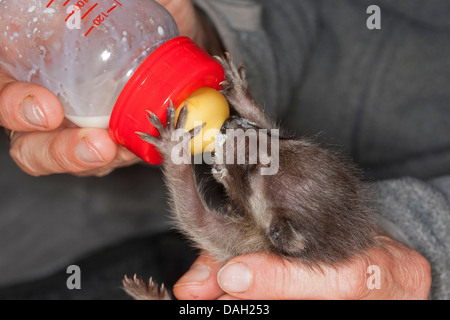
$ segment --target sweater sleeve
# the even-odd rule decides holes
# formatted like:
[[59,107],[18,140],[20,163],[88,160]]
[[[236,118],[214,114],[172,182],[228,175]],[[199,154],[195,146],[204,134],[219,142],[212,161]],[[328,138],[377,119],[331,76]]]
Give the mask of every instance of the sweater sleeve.
[[449,271],[450,261],[450,244],[448,235],[450,228],[450,176],[427,181],[423,181],[412,178],[406,178],[382,181],[374,183],[372,188],[381,220],[381,226],[395,238],[420,252],[430,263],[432,271],[432,278],[431,299],[450,299],[450,275]]
[[307,1],[285,0],[281,1],[261,0],[194,0],[197,7],[205,13],[215,27],[227,51],[231,53],[233,60],[238,64],[244,62],[247,69],[247,76],[250,89],[256,99],[268,113],[276,117],[287,109],[292,90],[298,86],[304,64],[316,38],[318,20],[314,1]]

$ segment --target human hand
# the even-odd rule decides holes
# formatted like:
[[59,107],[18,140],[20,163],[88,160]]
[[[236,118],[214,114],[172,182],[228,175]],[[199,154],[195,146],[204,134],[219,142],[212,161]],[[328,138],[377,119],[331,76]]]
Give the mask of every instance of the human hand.
[[[57,98],[47,89],[30,83],[18,82],[0,70],[0,126],[4,127],[8,134],[11,130],[15,133],[12,136],[10,154],[13,159],[24,172],[34,176],[46,175],[56,173],[69,173],[80,176],[102,176],[108,174],[116,168],[139,162],[139,158],[125,148],[117,145],[111,140],[106,130],[89,128],[77,128],[69,121],[64,119],[64,113],[61,105]],[[190,0],[158,0],[174,17],[177,23],[181,34],[189,37],[202,47],[212,53],[214,45],[218,41],[208,32],[210,28],[201,14],[196,10]]]
[[201,47],[211,54],[222,54],[223,52],[222,44],[217,34],[212,26],[208,22],[204,16],[197,10],[195,8],[191,0],[155,0],[167,9],[174,18],[179,30],[180,35],[189,37]]
[[195,41],[197,36],[199,32],[199,27],[194,6],[191,0],[155,0],[159,3],[172,15],[176,22],[181,35],[189,37]]
[[91,175],[102,176],[107,174],[116,168],[138,162],[138,158],[124,147],[116,145],[109,136],[107,129],[77,128],[64,118],[64,112],[61,104],[55,95],[45,88],[31,83],[19,82],[0,70],[0,126],[4,127],[9,135],[10,130],[14,131],[11,141],[10,154],[13,159],[24,172],[34,176],[46,175],[56,173],[69,173],[80,176],[86,176]]
[[[365,257],[354,257],[340,266],[330,267],[323,267],[322,271],[309,269],[300,263],[287,261],[270,255],[258,253],[234,257],[223,266],[204,254],[199,257],[188,272],[178,281],[174,288],[174,293],[178,299],[336,299],[428,299],[431,282],[431,274],[429,262],[416,251],[386,236],[380,236],[381,247],[368,250]],[[370,271],[369,266],[376,266],[378,280],[379,290],[372,279],[375,274]]]

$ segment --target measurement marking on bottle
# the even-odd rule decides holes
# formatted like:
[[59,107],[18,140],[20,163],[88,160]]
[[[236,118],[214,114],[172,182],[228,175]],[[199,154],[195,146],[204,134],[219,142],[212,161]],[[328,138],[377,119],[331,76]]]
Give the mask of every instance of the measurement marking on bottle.
[[93,7],[92,7],[83,15],[81,19],[83,20],[98,4],[97,2]]
[[69,15],[65,20],[65,22],[67,22],[71,16],[75,13],[75,11],[71,11],[73,12],[69,14]]
[[87,37],[89,33],[93,30],[94,26],[91,26],[90,28],[85,35],[85,37]]
[[[87,31],[84,36],[87,37],[90,32],[96,27],[100,26],[109,16],[109,12],[110,13],[119,6],[123,6],[121,2],[117,0],[113,0],[115,4],[105,13],[103,11],[92,20],[93,25]],[[72,6],[73,10],[66,18],[65,21],[66,23],[72,17],[75,11],[79,11],[89,3],[89,0],[79,0]],[[81,18],[83,20],[97,7],[99,3],[95,3],[94,5],[87,10]],[[53,4],[54,0],[52,0],[47,4],[47,9]],[[66,0],[63,5],[64,7],[73,0]],[[70,10],[70,6],[68,10]]]

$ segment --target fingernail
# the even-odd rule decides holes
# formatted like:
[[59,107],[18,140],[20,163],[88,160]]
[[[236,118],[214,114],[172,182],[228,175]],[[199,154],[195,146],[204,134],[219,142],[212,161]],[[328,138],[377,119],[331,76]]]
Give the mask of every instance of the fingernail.
[[211,273],[209,267],[201,263],[197,263],[192,266],[188,271],[179,281],[174,287],[179,286],[196,284],[200,284],[209,278]]
[[235,262],[226,265],[219,271],[218,276],[218,282],[221,288],[225,291],[235,293],[239,293],[247,291],[250,287],[252,279],[252,275],[251,271],[248,266],[242,263]]
[[80,142],[77,146],[75,151],[78,158],[80,160],[87,163],[95,163],[104,162],[104,160],[99,153],[94,147],[90,145],[87,139],[88,138],[82,138]]
[[23,100],[19,108],[19,112],[22,117],[24,121],[32,125],[45,128],[48,126],[45,116],[42,110],[33,96],[30,96]]

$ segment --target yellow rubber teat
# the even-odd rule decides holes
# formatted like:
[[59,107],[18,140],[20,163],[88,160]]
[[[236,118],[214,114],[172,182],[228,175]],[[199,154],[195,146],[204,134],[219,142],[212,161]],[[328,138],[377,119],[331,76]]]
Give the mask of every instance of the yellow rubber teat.
[[191,94],[177,109],[175,113],[175,116],[177,120],[181,109],[187,102],[187,114],[185,128],[188,131],[197,126],[200,126],[204,123],[206,123],[201,132],[190,141],[191,154],[194,155],[204,152],[210,152],[214,150],[214,142],[215,136],[225,121],[229,116],[229,107],[227,102],[223,95],[218,92],[218,91],[208,87],[202,87]]

